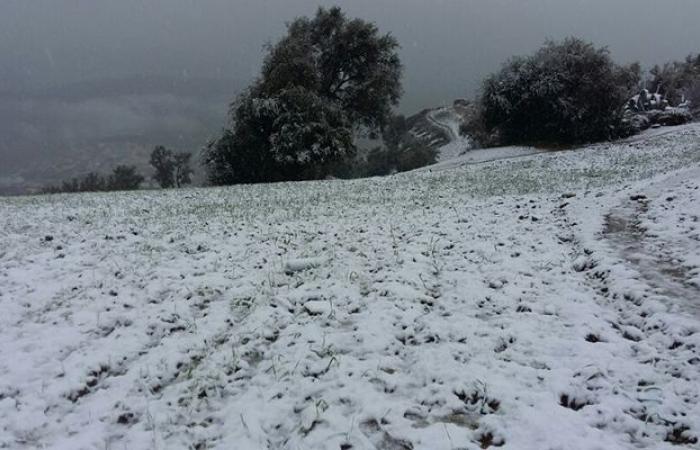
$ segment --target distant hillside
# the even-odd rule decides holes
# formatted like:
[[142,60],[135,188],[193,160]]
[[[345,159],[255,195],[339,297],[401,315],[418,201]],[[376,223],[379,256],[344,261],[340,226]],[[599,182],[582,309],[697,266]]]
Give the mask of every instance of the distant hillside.
[[125,163],[138,165],[147,173],[147,159],[153,145],[162,144],[183,151],[198,151],[207,140],[216,135],[224,123],[228,105],[234,98],[242,84],[232,80],[184,79],[169,79],[157,77],[139,77],[123,79],[96,80],[28,92],[0,94],[0,194],[30,192],[42,186],[92,171],[108,171],[115,165]]
[[408,118],[407,122],[412,136],[418,139],[427,146],[439,151],[438,160],[443,160],[458,156],[470,148],[471,144],[469,139],[460,135],[460,126],[467,118],[471,110],[469,103],[463,100],[456,100],[452,106],[440,107],[424,110]]

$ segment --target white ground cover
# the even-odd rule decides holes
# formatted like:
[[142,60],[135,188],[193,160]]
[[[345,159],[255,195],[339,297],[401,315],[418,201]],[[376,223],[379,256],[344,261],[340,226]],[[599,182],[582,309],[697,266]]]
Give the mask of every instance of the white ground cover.
[[[367,180],[245,186],[222,189],[50,196],[0,199],[0,448],[107,449],[479,449],[558,449],[697,448],[700,425],[700,316],[697,312],[698,295],[700,125],[691,125],[645,140]],[[656,262],[668,276],[662,283],[651,275],[657,248],[668,249]]]

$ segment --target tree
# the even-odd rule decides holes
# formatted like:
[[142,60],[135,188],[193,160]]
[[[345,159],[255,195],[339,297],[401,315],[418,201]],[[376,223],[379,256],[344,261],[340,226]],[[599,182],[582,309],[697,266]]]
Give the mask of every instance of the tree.
[[209,170],[209,179],[214,184],[248,183],[318,179],[327,176],[334,164],[354,153],[353,137],[345,116],[334,104],[301,87],[294,87],[281,92],[274,98],[263,99],[242,95],[234,112],[237,125],[232,131],[226,131],[222,138],[210,144],[205,162]]
[[610,139],[623,132],[623,107],[639,81],[639,66],[620,67],[613,62],[606,48],[596,48],[591,44],[576,38],[569,38],[561,42],[549,41],[532,56],[513,58],[497,73],[485,79],[479,104],[480,118],[489,135],[496,131],[503,143],[552,144],[556,145],[582,143]]
[[190,166],[191,153],[183,152],[177,154],[162,146],[156,146],[151,154],[150,160],[150,164],[155,170],[154,178],[162,188],[182,187],[183,185],[191,183],[191,178],[193,171]]
[[114,169],[108,180],[108,190],[135,190],[139,188],[141,183],[144,181],[144,177],[138,173],[135,166],[120,165]]
[[174,180],[176,188],[181,188],[183,185],[191,183],[191,177],[194,172],[190,167],[191,153],[183,152],[174,155],[173,159],[174,173]]
[[399,43],[390,35],[381,35],[375,25],[358,19],[349,20],[339,8],[319,9],[314,18],[299,18],[288,25],[287,35],[268,50],[259,79],[233,103],[230,114],[232,127],[225,130],[221,138],[210,143],[205,151],[205,160],[210,183],[225,184],[324,178],[339,160],[349,157],[354,153],[354,137],[358,134],[376,135],[386,126],[393,106],[397,104],[401,93],[401,65],[397,52]]
[[106,188],[106,181],[103,176],[95,172],[91,172],[84,176],[80,181],[80,185],[78,190],[81,192],[95,192],[104,191]]
[[152,152],[150,158],[150,165],[155,169],[155,173],[152,178],[159,184],[161,188],[171,188],[176,184],[173,176],[174,164],[172,151],[168,150],[163,146],[156,146]]
[[402,66],[397,52],[400,44],[389,34],[381,35],[375,24],[358,19],[349,20],[338,6],[328,10],[319,8],[314,19],[298,18],[289,25],[287,36],[270,49],[264,62],[259,89],[262,96],[271,96],[290,87],[303,87],[321,97],[336,103],[339,109],[345,111],[353,126],[363,126],[371,131],[382,129],[391,115],[391,107],[397,104],[402,92],[401,83]]

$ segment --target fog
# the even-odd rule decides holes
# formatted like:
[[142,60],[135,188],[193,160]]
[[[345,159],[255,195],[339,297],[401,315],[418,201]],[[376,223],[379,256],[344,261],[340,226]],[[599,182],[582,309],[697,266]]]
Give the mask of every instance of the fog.
[[[95,80],[136,80],[134,88],[154,103],[153,94],[135,88],[141,80],[161,79],[165,83],[207,85],[207,80],[217,87],[195,102],[191,91],[184,107],[174,113],[173,123],[182,124],[184,129],[207,128],[211,133],[220,127],[224,117],[211,123],[214,113],[222,113],[238,89],[257,75],[265,42],[273,41],[284,32],[285,23],[296,16],[313,14],[320,2],[300,0],[3,0],[0,6],[0,93],[5,100],[1,110],[3,118],[13,117],[13,108],[24,108],[25,118],[22,123],[6,122],[0,131],[17,136],[19,128],[40,128],[45,125],[31,122],[43,105],[36,97],[60,97],[68,84],[77,99],[84,84],[94,90]],[[700,3],[696,0],[457,0],[338,0],[320,5],[340,4],[348,14],[376,22],[382,31],[393,33],[402,45],[401,54],[405,69],[405,94],[400,109],[406,113],[473,95],[484,75],[496,69],[509,55],[533,52],[545,39],[576,35],[608,47],[619,62],[639,61],[645,66],[679,58],[700,50]],[[113,133],[105,128],[125,129],[144,138],[144,145],[150,144],[149,129],[131,121],[144,116],[126,112],[123,98],[113,107],[101,102],[67,108],[71,117],[82,118],[90,107],[108,111],[90,117],[91,134]],[[41,136],[42,145],[19,136],[19,143],[0,140],[0,176],[11,164],[14,169],[28,163],[25,157],[18,165],[16,153],[48,156],[66,146],[61,142],[49,143]],[[107,96],[135,95],[123,87]],[[183,117],[183,111],[194,111],[192,118]],[[182,96],[172,90],[160,94]],[[63,104],[78,100],[63,98]],[[63,127],[76,128],[75,121]],[[108,124],[94,122],[103,117]],[[125,123],[115,125],[122,116]]]

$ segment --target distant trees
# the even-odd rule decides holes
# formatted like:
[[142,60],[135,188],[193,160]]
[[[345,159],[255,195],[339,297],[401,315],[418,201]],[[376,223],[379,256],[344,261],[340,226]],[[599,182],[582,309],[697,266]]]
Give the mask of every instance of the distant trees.
[[654,66],[650,71],[650,78],[649,83],[651,91],[655,94],[661,95],[668,104],[673,107],[686,106],[697,115],[700,111],[700,54],[694,56],[692,55],[687,56],[684,61],[678,61],[667,63],[662,66]]
[[119,165],[113,171],[109,177],[107,186],[108,190],[115,191],[137,190],[141,184],[145,179],[142,175],[138,173],[135,166]]
[[44,193],[66,193],[134,190],[138,189],[144,180],[143,176],[139,174],[135,166],[121,165],[116,167],[109,176],[104,176],[94,172],[89,173],[82,177],[76,177],[55,186],[48,186],[41,191]]
[[287,35],[268,50],[259,79],[233,103],[230,114],[232,126],[217,140],[210,143],[204,153],[210,182],[217,185],[289,180],[316,179],[326,177],[343,160],[355,153],[354,139],[357,134],[377,135],[388,123],[392,106],[397,105],[401,92],[400,80],[402,68],[397,52],[399,43],[390,35],[381,35],[375,25],[359,19],[349,20],[338,7],[329,9],[319,8],[314,18],[298,18],[288,25]]
[[689,54],[684,61],[678,61],[667,63],[662,66],[656,65],[650,71],[651,78],[650,82],[652,92],[660,94],[668,101],[671,106],[678,106],[688,99],[694,92],[696,86],[700,81],[700,54],[694,56]]
[[150,165],[154,168],[155,172],[153,178],[161,188],[170,188],[174,186],[173,171],[173,163],[172,152],[163,146],[156,146],[150,156]]
[[179,188],[186,184],[191,183],[191,178],[193,171],[190,166],[191,154],[186,152],[176,153],[162,146],[156,146],[152,152],[150,158],[150,165],[154,168],[155,172],[152,178],[157,182],[161,188],[170,188],[175,187]]
[[561,42],[548,41],[541,49],[531,56],[512,58],[502,69],[485,80],[478,104],[477,128],[481,128],[484,133],[497,136],[496,141],[503,144],[520,143],[553,145],[574,144],[610,139],[624,133],[623,120],[623,107],[640,81],[640,69],[638,63],[624,68],[614,63],[606,48],[596,48],[591,44],[576,38],[568,38]]

